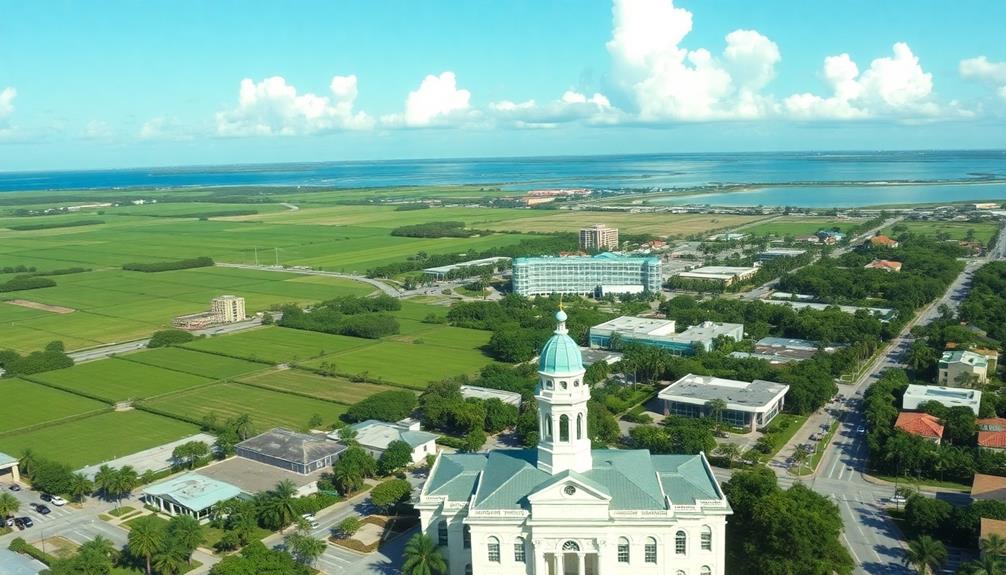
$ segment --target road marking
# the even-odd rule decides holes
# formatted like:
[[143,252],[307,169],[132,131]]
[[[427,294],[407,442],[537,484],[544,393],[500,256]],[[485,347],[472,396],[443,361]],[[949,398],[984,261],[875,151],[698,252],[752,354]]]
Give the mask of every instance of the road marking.
[[858,566],[862,564],[862,562],[858,556],[855,552],[851,543],[845,533],[843,531],[842,537],[845,542],[847,548],[850,553],[853,557],[856,565]]

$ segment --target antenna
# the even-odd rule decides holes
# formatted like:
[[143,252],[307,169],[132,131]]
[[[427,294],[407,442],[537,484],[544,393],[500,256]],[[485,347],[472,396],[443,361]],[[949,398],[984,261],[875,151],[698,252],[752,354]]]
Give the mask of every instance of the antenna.
[[564,310],[563,299],[563,295],[564,294],[560,293],[560,298],[559,307],[560,311]]
[[275,264],[278,268],[279,265],[278,252],[278,247],[276,247],[274,248],[275,260]]
[[257,246],[253,248],[254,250],[255,264],[256,268],[259,264],[259,261],[257,251]]

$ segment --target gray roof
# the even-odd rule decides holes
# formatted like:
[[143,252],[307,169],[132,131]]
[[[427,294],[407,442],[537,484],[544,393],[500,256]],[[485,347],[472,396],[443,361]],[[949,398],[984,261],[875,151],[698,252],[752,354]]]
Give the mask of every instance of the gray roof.
[[401,425],[375,420],[367,420],[350,426],[357,431],[356,441],[363,446],[382,450],[387,448],[390,443],[397,440],[406,441],[413,449],[435,440],[440,436],[428,432],[411,430]]
[[497,389],[468,385],[461,385],[460,390],[464,398],[474,398],[483,400],[494,399],[498,399],[504,403],[513,405],[519,407],[522,398],[520,393]]
[[424,488],[424,495],[444,496],[453,501],[473,500],[473,510],[509,509],[529,509],[529,496],[563,479],[572,478],[609,497],[611,508],[617,510],[666,510],[665,493],[673,504],[694,504],[698,500],[721,499],[721,494],[701,455],[652,455],[646,450],[595,450],[591,452],[593,464],[591,469],[582,473],[567,471],[553,475],[537,468],[537,449],[495,450],[486,454],[443,454]]
[[241,489],[233,485],[194,472],[190,472],[143,488],[143,493],[170,499],[179,505],[197,512],[211,507],[217,503],[239,496],[243,493]]
[[284,428],[276,428],[236,444],[237,449],[249,450],[270,457],[293,463],[308,464],[339,454],[347,448],[343,445],[328,439],[323,435],[314,435],[298,433]]
[[757,341],[755,345],[770,347],[788,349],[813,351],[817,351],[820,342],[811,340],[791,338],[771,337],[766,337]]
[[16,553],[5,548],[0,548],[0,575],[35,575],[47,569],[45,565],[29,556]]
[[725,401],[729,410],[754,411],[766,407],[789,390],[789,386],[779,383],[762,380],[746,382],[692,374],[687,374],[658,393],[658,398],[665,400],[702,405],[711,400],[720,399]]

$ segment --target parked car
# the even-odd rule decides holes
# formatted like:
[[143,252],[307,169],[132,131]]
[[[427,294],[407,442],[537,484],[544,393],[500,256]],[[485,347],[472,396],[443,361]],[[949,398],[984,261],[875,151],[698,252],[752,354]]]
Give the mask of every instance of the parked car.
[[14,520],[14,526],[21,530],[29,528],[33,526],[33,520],[29,517],[19,517]]
[[301,516],[308,524],[312,529],[317,529],[320,525],[317,519],[313,513],[306,513]]
[[863,434],[866,432],[866,428],[863,426],[858,426],[856,430],[856,433],[859,434]]
[[52,498],[53,497],[49,494],[44,492],[40,494],[40,499],[45,502],[50,502]]
[[10,491],[14,491],[16,492],[21,490],[20,484],[19,486],[17,483],[10,485],[9,489]]
[[891,502],[897,504],[904,504],[907,502],[907,498],[901,495],[895,495],[889,499]]
[[51,495],[49,500],[53,505],[58,506],[62,506],[66,504],[66,500],[61,497],[57,495]]
[[30,507],[38,513],[42,515],[46,515],[51,512],[50,508],[43,504],[31,503]]
[[4,524],[8,527],[13,527],[14,525],[15,520],[14,516],[10,515],[5,518]]

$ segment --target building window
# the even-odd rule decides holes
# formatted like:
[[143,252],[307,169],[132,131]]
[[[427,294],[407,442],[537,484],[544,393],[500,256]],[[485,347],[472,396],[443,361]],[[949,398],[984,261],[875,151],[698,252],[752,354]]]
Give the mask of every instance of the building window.
[[562,389],[565,390],[567,389],[567,382],[565,381],[561,381],[563,382],[560,382]]
[[526,563],[526,557],[525,542],[522,537],[517,537],[514,543],[514,561],[518,563]]
[[448,526],[446,520],[441,520],[438,525],[438,546],[448,546],[449,542],[448,537]]
[[467,549],[471,549],[471,533],[469,525],[465,525],[463,529],[463,548]]
[[617,549],[617,559],[619,563],[626,563],[626,564],[630,562],[630,546],[629,542],[627,538],[623,537],[619,539]]
[[489,537],[488,542],[488,561],[498,563],[500,562],[500,546],[499,539],[495,537]]
[[703,566],[700,572],[700,575],[711,575],[712,573],[712,569],[708,566]]
[[654,564],[657,562],[657,542],[653,537],[649,537],[646,541],[644,548],[644,562]]
[[679,555],[683,555],[686,553],[687,541],[687,537],[685,531],[678,531],[675,536],[675,553]]
[[576,435],[578,440],[582,439],[582,425],[583,415],[578,413],[576,424]]
[[563,544],[562,549],[563,551],[576,552],[580,551],[579,545],[574,541],[568,541]]
[[686,575],[684,571],[680,570],[676,571],[675,575]]
[[569,442],[569,417],[566,415],[561,415],[559,422],[559,438],[560,442]]
[[701,547],[702,551],[712,551],[712,529],[708,526],[703,526],[700,539]]
[[546,437],[551,440],[552,439],[553,431],[552,421],[550,416],[546,416],[546,428],[547,430]]
[[465,575],[472,575],[473,571],[472,570],[472,565],[470,564],[466,564],[465,571]]

